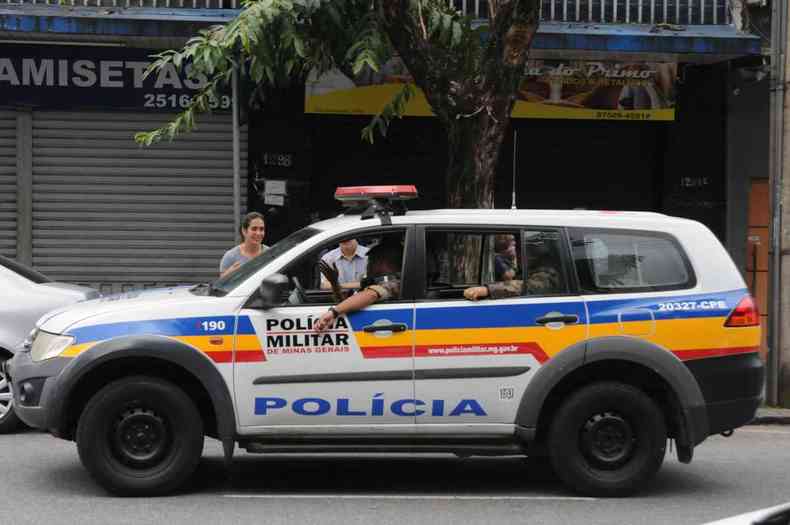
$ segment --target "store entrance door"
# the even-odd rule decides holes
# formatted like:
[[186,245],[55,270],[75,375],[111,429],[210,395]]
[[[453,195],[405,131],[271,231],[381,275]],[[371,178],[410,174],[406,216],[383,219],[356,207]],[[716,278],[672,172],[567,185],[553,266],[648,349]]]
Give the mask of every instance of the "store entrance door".
[[770,210],[769,188],[768,179],[752,179],[749,202],[749,222],[747,243],[746,280],[750,291],[757,302],[761,316],[761,321],[763,338],[761,344],[760,354],[763,360],[767,360],[767,344],[766,340],[768,315],[768,261],[770,240],[769,236]]

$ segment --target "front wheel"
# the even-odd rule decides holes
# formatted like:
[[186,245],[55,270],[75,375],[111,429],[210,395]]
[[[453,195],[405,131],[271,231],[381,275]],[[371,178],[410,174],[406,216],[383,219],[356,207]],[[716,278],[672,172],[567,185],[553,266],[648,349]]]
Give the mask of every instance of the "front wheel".
[[551,461],[558,476],[567,484],[582,494],[597,496],[625,496],[636,492],[657,473],[663,461],[666,449],[667,431],[663,415],[654,401],[643,392],[633,386],[614,382],[599,382],[586,386],[575,392],[562,404],[552,422],[549,433],[549,446]]
[[0,434],[12,433],[20,427],[21,423],[14,409],[14,403],[10,384],[3,371],[2,365],[6,358],[0,356]]
[[155,377],[135,376],[118,380],[106,386],[91,398],[79,420],[76,438],[79,455],[84,466],[101,485],[111,492],[119,495],[136,496],[165,495],[180,487],[197,467],[202,453],[204,436],[202,419],[193,402],[181,389],[167,381]]

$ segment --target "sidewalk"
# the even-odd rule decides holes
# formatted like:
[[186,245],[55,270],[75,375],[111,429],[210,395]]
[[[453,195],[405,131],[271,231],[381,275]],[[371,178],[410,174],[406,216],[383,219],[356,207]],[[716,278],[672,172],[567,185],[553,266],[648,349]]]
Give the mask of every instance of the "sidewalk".
[[765,407],[759,408],[755,417],[750,423],[752,425],[777,424],[782,425],[790,425],[790,409],[785,408]]

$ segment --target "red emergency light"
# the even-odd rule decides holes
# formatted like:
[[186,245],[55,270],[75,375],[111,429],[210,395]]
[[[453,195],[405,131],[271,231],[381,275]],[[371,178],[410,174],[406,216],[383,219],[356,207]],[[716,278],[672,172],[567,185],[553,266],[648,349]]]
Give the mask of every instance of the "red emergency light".
[[371,186],[337,187],[335,194],[335,199],[341,202],[343,206],[347,209],[349,214],[359,213],[362,220],[379,217],[383,225],[391,225],[391,215],[404,215],[407,211],[404,201],[417,198],[417,188],[413,185],[383,185],[381,186]]
[[418,195],[415,185],[381,185],[379,186],[367,186],[337,187],[335,194],[335,199],[343,202],[352,201],[357,202],[377,199],[393,201],[399,201],[415,199]]

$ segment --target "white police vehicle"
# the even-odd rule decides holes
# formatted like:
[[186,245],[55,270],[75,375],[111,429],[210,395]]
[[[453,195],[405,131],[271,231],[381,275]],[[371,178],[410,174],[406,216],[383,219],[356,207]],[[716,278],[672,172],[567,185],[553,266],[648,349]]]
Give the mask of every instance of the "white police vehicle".
[[[764,371],[757,352],[760,339],[759,315],[738,271],[712,232],[697,222],[652,213],[579,211],[477,210],[405,211],[401,200],[417,196],[413,186],[340,188],[337,196],[367,203],[366,208],[297,231],[230,275],[209,285],[128,293],[76,305],[44,316],[23,349],[7,365],[19,416],[30,425],[77,443],[80,458],[93,477],[111,492],[130,495],[165,494],[179,487],[196,469],[206,435],[220,439],[229,460],[236,444],[250,452],[320,452],[375,451],[448,452],[463,455],[547,455],[560,478],[579,493],[617,496],[635,492],[658,472],[669,438],[675,441],[679,461],[690,462],[694,448],[712,434],[725,433],[750,421],[760,402]],[[387,240],[403,247],[398,296],[336,319],[329,329],[318,333],[311,325],[335,303],[331,290],[322,289],[316,264],[323,254],[350,237],[371,248]],[[464,289],[508,278],[520,280],[521,295],[501,299],[465,300]]]

